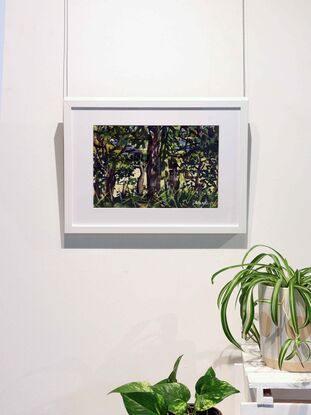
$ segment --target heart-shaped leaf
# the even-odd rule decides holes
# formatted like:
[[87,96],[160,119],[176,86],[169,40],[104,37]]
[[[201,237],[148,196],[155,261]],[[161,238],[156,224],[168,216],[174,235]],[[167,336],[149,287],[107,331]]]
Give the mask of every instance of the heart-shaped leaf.
[[168,378],[170,382],[177,382],[177,372],[181,359],[184,356],[182,355],[178,357],[174,365],[173,370],[169,376]]
[[122,394],[123,401],[126,409],[129,415],[167,415],[167,406],[163,398],[155,393],[145,392],[133,392],[135,393]]
[[195,406],[198,411],[206,410],[220,402],[227,397],[231,395],[240,392],[227,382],[220,380],[216,377],[215,372],[212,368],[209,368],[205,375],[200,378],[197,382],[195,387],[196,391],[196,402]]
[[137,392],[151,392],[152,394],[152,389],[150,384],[146,382],[132,382],[123,385],[111,391],[110,393],[118,393],[125,394]]
[[188,404],[182,400],[178,399],[177,400],[171,403],[168,407],[169,412],[175,415],[183,415],[187,414],[187,412]]
[[160,384],[170,383],[177,382],[177,377],[176,377],[179,364],[183,355],[182,355],[178,357],[174,364],[174,365],[173,369],[168,378],[166,378],[158,382],[157,385]]
[[195,410],[199,412],[207,411],[210,408],[214,406],[214,402],[207,397],[209,396],[203,395],[198,395],[196,396],[195,405]]
[[184,385],[180,383],[166,383],[154,385],[152,388],[154,392],[162,396],[163,396],[169,407],[173,403],[177,400],[183,401],[183,402],[187,403],[191,396],[191,394],[188,388]]

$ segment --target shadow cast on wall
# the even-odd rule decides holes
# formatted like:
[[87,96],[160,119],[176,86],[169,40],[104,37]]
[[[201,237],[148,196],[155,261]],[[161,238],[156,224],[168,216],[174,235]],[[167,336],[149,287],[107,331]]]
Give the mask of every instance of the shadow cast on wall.
[[[225,249],[245,249],[248,245],[248,232],[244,234],[64,234],[64,132],[63,123],[58,123],[54,137],[55,161],[57,179],[59,216],[61,247],[67,249],[216,249],[220,248]],[[248,187],[247,191],[248,217],[248,229],[250,226],[250,217],[249,213],[250,197],[250,182],[251,148],[252,144],[251,131],[249,126],[248,133]]]

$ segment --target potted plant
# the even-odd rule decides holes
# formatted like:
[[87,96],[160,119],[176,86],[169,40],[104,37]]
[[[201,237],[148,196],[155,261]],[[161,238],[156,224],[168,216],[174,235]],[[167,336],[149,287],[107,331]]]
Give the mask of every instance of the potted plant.
[[[212,283],[219,274],[233,269],[237,271],[232,279],[224,285],[218,296],[218,305],[220,309],[222,328],[229,341],[237,347],[242,350],[241,344],[234,337],[230,329],[227,316],[228,305],[233,296],[236,288],[238,291],[236,300],[239,304],[240,316],[242,324],[242,337],[245,341],[251,339],[259,345],[263,359],[266,365],[275,368],[298,372],[311,372],[311,267],[295,269],[291,267],[284,256],[274,249],[265,245],[255,245],[247,251],[240,264],[225,267],[212,275]],[[256,326],[255,317],[255,310],[258,305],[259,314],[259,332]],[[253,251],[259,248],[263,250],[255,255]],[[255,290],[258,286],[258,297],[255,296]]]
[[195,386],[195,403],[190,405],[189,401],[191,394],[188,388],[183,384],[178,382],[176,376],[178,368],[182,355],[176,361],[172,371],[168,377],[159,382],[154,385],[144,382],[132,382],[119,387],[109,393],[120,393],[122,397],[125,407],[129,415],[196,415],[221,415],[220,411],[213,407],[227,397],[240,392],[227,382],[217,379],[215,372],[211,366],[204,375],[199,378]]

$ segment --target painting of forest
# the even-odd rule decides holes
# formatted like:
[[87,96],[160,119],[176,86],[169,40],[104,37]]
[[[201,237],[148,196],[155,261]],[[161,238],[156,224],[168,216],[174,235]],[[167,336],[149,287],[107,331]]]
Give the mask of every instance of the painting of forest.
[[218,168],[219,126],[138,126],[130,125],[126,126],[96,125],[93,128],[93,168],[94,208],[103,208],[218,208]]

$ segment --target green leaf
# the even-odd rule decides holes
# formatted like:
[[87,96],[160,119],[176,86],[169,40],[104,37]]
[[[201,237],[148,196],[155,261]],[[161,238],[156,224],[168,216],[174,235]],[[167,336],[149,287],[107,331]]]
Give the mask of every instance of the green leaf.
[[[245,312],[244,314],[242,323],[243,327],[243,337],[246,338],[246,337],[249,332],[249,331],[253,325],[255,310],[253,295],[254,283],[248,290],[246,295],[245,308]],[[256,284],[254,285],[257,285],[257,281]]]
[[[243,291],[243,296],[241,299],[243,306],[242,318],[244,328],[244,332],[246,335],[252,326],[254,317],[254,305],[252,297],[252,288],[261,283],[269,283],[269,274],[263,273],[259,273],[253,272],[252,278],[248,284],[244,284],[244,288],[248,288]],[[242,350],[241,346],[236,340],[231,333],[227,319],[227,310],[229,301],[233,291],[241,282],[243,278],[243,276],[240,271],[233,279],[225,294],[223,295],[222,300],[220,314],[221,312],[221,322],[224,333],[230,342],[238,348]],[[249,293],[250,294],[249,298],[247,298]]]
[[260,346],[260,335],[254,323],[250,329],[250,332],[254,341],[258,344],[259,348]]
[[178,399],[183,401],[187,403],[191,396],[189,389],[184,385],[180,383],[164,383],[162,384],[158,384],[153,386],[152,388],[154,392],[163,396],[168,405],[169,405]]
[[204,376],[200,377],[196,383],[195,388],[197,394],[203,394],[205,385],[210,383],[214,380],[216,379],[216,374],[213,368],[211,366],[207,371]]
[[280,351],[278,359],[278,364],[280,371],[282,368],[284,360],[289,348],[293,341],[294,340],[288,339],[283,343],[283,344],[280,350]]
[[123,401],[126,409],[129,415],[167,415],[167,405],[162,397],[153,393],[145,392],[133,392],[135,393],[122,394]]
[[199,412],[207,411],[209,409],[214,406],[214,401],[209,399],[209,397],[210,396],[202,394],[204,395],[197,395],[195,401],[195,410]]
[[158,382],[156,385],[164,384],[169,383],[177,382],[177,377],[176,379],[177,372],[179,365],[180,362],[183,355],[182,355],[178,357],[174,365],[173,369],[168,378],[166,378]]
[[184,355],[180,355],[177,359],[174,365],[173,370],[169,376],[168,378],[170,382],[177,382],[177,377],[176,379],[177,371],[181,360],[183,356]]
[[278,319],[279,299],[279,293],[282,285],[282,281],[280,278],[275,285],[275,287],[274,287],[271,299],[271,317],[273,321],[276,326],[278,325]]
[[296,290],[298,291],[302,298],[304,302],[305,316],[305,320],[302,327],[306,327],[311,321],[311,291],[308,289],[295,285]]
[[297,313],[296,301],[295,296],[295,287],[294,282],[292,279],[289,283],[289,306],[290,310],[291,324],[296,337],[297,336],[299,335],[299,331]]
[[125,394],[137,392],[151,392],[152,394],[152,389],[150,384],[146,382],[130,382],[132,383],[125,384],[111,391],[110,393],[118,393]]
[[169,412],[175,415],[182,415],[187,414],[187,412],[188,404],[185,402],[181,400],[177,399],[177,400],[170,404],[168,407]]
[[[205,405],[210,405],[210,402],[212,402],[212,406],[220,402],[227,397],[235,393],[239,393],[239,391],[227,382],[218,379],[215,374],[214,369],[210,368],[205,375],[200,378],[197,382],[195,388],[199,406],[202,407],[204,399],[208,401]],[[204,398],[198,397],[203,396]]]

